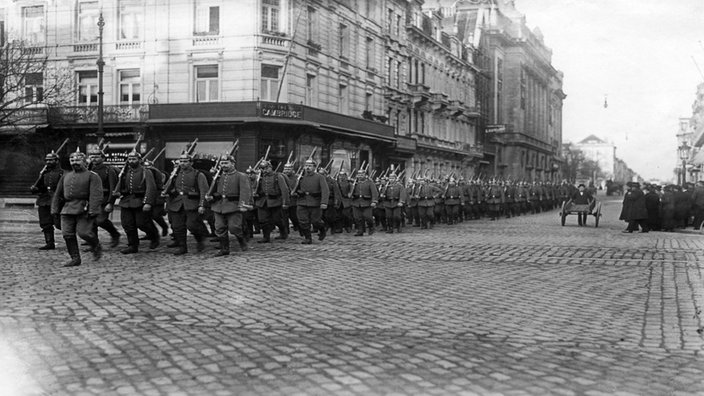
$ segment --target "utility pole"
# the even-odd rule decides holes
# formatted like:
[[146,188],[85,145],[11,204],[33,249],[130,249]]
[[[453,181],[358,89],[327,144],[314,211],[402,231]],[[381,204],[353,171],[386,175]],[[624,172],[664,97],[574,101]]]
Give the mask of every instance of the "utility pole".
[[105,24],[102,11],[99,16],[99,19],[97,24],[99,29],[99,53],[97,62],[98,70],[98,97],[97,128],[97,132],[96,134],[99,142],[104,137],[103,124],[103,98],[104,94],[103,89],[103,75],[105,63],[103,59],[103,28]]

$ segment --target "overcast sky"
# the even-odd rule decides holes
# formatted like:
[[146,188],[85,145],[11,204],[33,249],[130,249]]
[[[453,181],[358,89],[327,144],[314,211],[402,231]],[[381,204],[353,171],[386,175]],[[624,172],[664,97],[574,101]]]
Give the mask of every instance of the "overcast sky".
[[[563,110],[563,141],[577,142],[591,134],[614,143],[617,147],[616,154],[645,179],[656,178],[670,181],[673,177],[672,171],[678,161],[676,153],[676,136],[679,117],[691,117],[697,87],[704,79],[698,70],[694,60],[704,72],[704,0],[516,0],[516,8],[526,16],[528,26],[542,31],[546,45],[553,50],[553,65],[565,74],[563,89],[567,95]],[[609,107],[604,108],[605,96]]]

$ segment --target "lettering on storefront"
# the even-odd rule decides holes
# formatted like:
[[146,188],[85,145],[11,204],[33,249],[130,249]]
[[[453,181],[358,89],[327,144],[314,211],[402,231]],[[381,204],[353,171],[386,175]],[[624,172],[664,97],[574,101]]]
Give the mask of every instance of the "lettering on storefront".
[[489,124],[491,125],[486,125],[485,130],[486,133],[505,133],[506,131],[506,125],[504,124]]
[[280,118],[295,119],[303,119],[303,108],[302,106],[286,104],[281,104],[261,103],[260,113],[262,117]]

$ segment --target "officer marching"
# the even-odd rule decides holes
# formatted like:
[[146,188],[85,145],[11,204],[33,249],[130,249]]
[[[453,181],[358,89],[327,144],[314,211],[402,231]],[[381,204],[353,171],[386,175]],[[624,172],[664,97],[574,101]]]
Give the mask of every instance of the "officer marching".
[[51,209],[52,201],[58,184],[64,173],[60,166],[59,156],[53,151],[45,155],[45,165],[40,174],[36,183],[30,187],[31,192],[38,195],[35,203],[37,207],[40,227],[44,235],[45,245],[39,248],[39,250],[51,250],[55,249],[55,244],[54,231],[55,227],[61,229],[60,217],[56,216],[52,216]]
[[64,265],[64,267],[72,267],[81,265],[82,261],[78,245],[77,236],[89,243],[95,261],[99,260],[103,252],[94,225],[96,217],[100,214],[103,197],[103,187],[100,177],[87,169],[86,156],[78,150],[70,155],[69,159],[72,170],[63,175],[57,186],[56,192],[52,200],[51,211],[52,215],[61,215],[61,229],[71,260]]

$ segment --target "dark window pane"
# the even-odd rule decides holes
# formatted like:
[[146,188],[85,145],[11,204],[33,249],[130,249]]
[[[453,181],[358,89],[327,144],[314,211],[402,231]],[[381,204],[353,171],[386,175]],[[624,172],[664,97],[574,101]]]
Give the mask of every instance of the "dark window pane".
[[214,7],[210,7],[210,18],[209,33],[214,34],[219,34],[219,8],[220,7],[216,6]]

